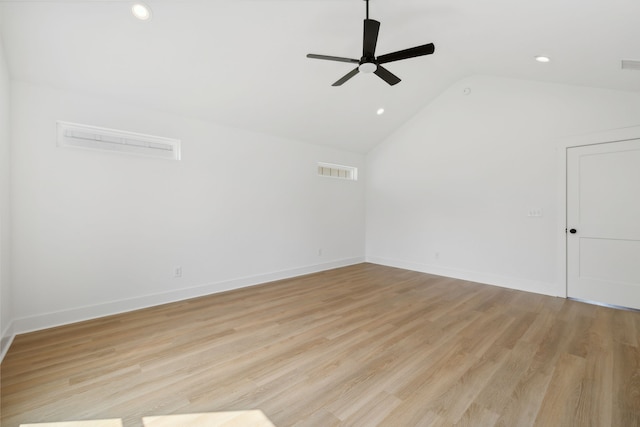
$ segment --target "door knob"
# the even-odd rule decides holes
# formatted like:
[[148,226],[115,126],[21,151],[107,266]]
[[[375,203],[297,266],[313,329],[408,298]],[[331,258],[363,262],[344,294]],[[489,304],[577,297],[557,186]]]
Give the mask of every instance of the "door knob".
[[573,228],[568,231],[572,234],[576,234],[577,232],[577,230]]

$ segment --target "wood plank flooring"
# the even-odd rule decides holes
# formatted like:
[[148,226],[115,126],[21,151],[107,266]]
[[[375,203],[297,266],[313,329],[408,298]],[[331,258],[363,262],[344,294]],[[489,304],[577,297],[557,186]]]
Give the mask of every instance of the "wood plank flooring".
[[363,264],[18,336],[1,365],[1,426],[16,427],[21,423],[120,418],[125,427],[140,427],[144,416],[261,409],[276,426],[557,426],[640,427],[640,313],[609,308],[370,264]]

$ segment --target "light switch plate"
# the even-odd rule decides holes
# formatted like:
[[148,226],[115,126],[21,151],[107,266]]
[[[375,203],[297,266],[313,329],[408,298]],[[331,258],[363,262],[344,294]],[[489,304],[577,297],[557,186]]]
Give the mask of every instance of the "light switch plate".
[[529,209],[527,217],[542,217],[543,215],[543,209],[541,208],[532,208],[534,209]]

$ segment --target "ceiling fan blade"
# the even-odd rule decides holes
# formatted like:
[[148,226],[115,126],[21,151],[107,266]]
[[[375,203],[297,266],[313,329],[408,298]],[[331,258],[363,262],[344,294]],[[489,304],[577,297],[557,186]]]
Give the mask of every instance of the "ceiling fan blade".
[[379,65],[378,65],[377,69],[374,73],[390,85],[392,86],[400,82],[402,80],[385,68]]
[[356,68],[350,72],[340,79],[333,84],[332,86],[340,86],[360,72],[358,68]]
[[340,57],[312,54],[307,54],[307,58],[336,61],[341,62],[353,63],[358,64],[360,61],[356,59]]
[[377,64],[382,64],[400,60],[432,54],[434,53],[435,47],[433,43],[429,43],[424,45],[411,48],[387,54],[379,56],[377,59]]
[[375,51],[379,34],[380,22],[373,20],[369,19],[365,19],[364,22],[363,52],[363,57],[368,58],[373,58],[375,54]]

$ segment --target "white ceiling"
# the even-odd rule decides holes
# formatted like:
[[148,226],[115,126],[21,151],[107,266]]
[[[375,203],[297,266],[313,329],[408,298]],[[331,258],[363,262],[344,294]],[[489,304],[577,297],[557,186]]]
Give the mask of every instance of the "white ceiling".
[[[363,0],[146,0],[154,15],[150,22],[137,21],[130,13],[131,1],[87,0],[0,1],[0,28],[12,78],[116,99],[127,103],[363,153],[372,148],[453,83],[466,75],[483,74],[632,91],[640,90],[640,71],[621,70],[621,59],[640,59],[640,0],[370,0],[370,18],[382,21],[377,55],[432,42],[437,46],[434,55],[390,63],[386,67],[404,81],[392,88],[376,76],[359,74],[340,88],[330,85],[355,67],[350,64],[305,58],[308,53],[360,58],[365,4]],[[550,55],[552,62],[544,65],[534,61],[535,55]],[[375,115],[379,106],[387,110],[383,116]]]

